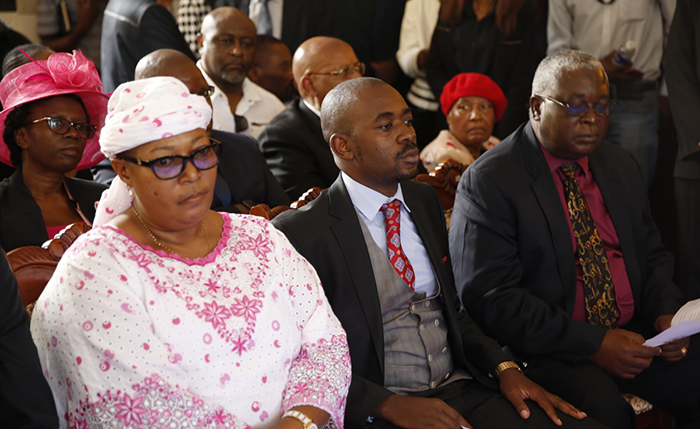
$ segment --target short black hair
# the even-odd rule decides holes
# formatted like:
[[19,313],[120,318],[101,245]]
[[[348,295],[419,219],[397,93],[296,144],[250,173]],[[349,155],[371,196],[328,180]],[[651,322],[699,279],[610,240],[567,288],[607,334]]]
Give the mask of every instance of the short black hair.
[[7,115],[5,119],[5,128],[3,134],[3,139],[10,152],[10,160],[15,167],[21,167],[22,161],[22,150],[17,143],[15,137],[15,133],[18,129],[27,124],[28,118],[31,114],[35,105],[41,102],[57,97],[66,97],[77,101],[82,106],[86,116],[86,122],[90,124],[90,117],[81,98],[73,94],[64,94],[40,99],[20,105],[12,109]]
[[369,77],[361,77],[342,82],[332,89],[325,97],[322,103],[321,110],[321,125],[324,138],[329,143],[332,135],[338,133],[354,136],[354,129],[353,125],[356,108],[357,103],[362,100],[358,95],[366,89],[373,88],[379,86],[390,86],[380,79]]

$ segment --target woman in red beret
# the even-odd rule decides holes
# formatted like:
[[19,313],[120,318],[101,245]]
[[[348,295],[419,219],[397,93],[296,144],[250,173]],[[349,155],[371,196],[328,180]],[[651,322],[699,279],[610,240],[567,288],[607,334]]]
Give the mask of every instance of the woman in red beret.
[[461,73],[454,77],[445,85],[440,98],[442,111],[446,116],[449,129],[441,131],[437,138],[427,145],[419,155],[427,171],[432,171],[439,163],[448,159],[452,159],[468,166],[487,150],[494,146],[501,141],[492,135],[495,123],[500,120],[508,104],[505,95],[498,85],[487,76],[476,73]]

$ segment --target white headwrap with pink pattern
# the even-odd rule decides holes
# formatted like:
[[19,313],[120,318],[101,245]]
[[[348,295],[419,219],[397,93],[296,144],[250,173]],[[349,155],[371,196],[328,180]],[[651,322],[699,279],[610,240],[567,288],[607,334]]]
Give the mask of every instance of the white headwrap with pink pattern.
[[[155,77],[121,84],[109,99],[107,117],[100,136],[101,151],[109,158],[144,144],[201,128],[205,130],[211,119],[212,110],[204,97],[191,94],[185,84],[173,77]],[[102,225],[131,206],[133,199],[129,194],[127,185],[117,176],[108,190],[104,192],[98,205],[93,224],[97,226]]]

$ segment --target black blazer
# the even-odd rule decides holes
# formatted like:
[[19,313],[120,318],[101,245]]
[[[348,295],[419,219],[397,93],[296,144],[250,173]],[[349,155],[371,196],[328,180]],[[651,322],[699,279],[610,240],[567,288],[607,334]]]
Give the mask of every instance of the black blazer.
[[[284,0],[282,15],[282,40],[288,47],[293,55],[298,46],[307,39],[317,36],[332,36],[333,28],[331,17],[330,1],[326,0]],[[208,4],[214,8],[225,6],[235,7],[248,15],[250,0],[207,0]]]
[[43,374],[35,345],[31,337],[29,327],[29,317],[22,304],[15,278],[2,249],[0,249],[0,427],[7,428],[35,429],[59,428],[59,421],[52,393]]
[[[528,120],[528,103],[534,71],[532,64],[535,53],[535,17],[531,9],[525,5],[518,16],[517,27],[507,38],[496,29],[492,30],[497,36],[493,38],[491,48],[478,53],[479,61],[459,65],[456,59],[460,48],[471,44],[475,29],[471,28],[476,17],[468,4],[465,8],[465,14],[472,15],[472,19],[466,19],[458,25],[448,25],[438,24],[431,41],[430,56],[426,68],[427,80],[434,94],[439,98],[446,83],[459,73],[468,72],[480,73],[489,76],[502,90],[508,99],[508,106],[502,118],[495,126],[494,135],[501,139],[505,138],[524,122]],[[495,17],[486,17],[484,23],[478,23],[482,27],[487,24],[495,25]]]
[[174,18],[166,8],[157,4],[155,0],[110,0],[105,10],[103,18],[101,42],[101,74],[104,92],[111,93],[122,83],[134,80],[134,72],[138,61],[146,55],[158,49],[173,49],[181,52],[196,62],[195,57],[181,33]]
[[666,47],[664,68],[674,122],[678,131],[678,151],[674,173],[675,177],[687,179],[700,179],[700,125],[698,119],[700,115],[700,5],[697,1],[679,0],[670,31]]
[[[363,428],[368,416],[392,393],[383,387],[384,351],[382,313],[370,258],[355,209],[340,176],[332,186],[311,203],[299,209],[285,212],[274,219],[273,224],[284,233],[295,247],[317,270],[330,304],[346,330],[351,355],[353,374],[346,410],[346,424]],[[444,217],[437,195],[428,185],[404,181],[402,188],[406,203],[411,208],[411,215],[426,249],[441,286],[445,320],[448,325],[448,338],[455,366],[467,370],[483,383],[495,388],[495,383],[486,375],[501,362],[510,359],[493,340],[487,338],[461,308],[455,289],[450,263]]]
[[223,146],[218,173],[228,187],[231,197],[231,205],[222,207],[221,202],[216,195],[212,204],[213,209],[218,211],[235,212],[239,211],[233,205],[246,200],[251,200],[256,203],[264,203],[271,207],[282,205],[289,205],[292,201],[272,174],[259,150],[258,145],[254,138],[244,135],[212,130],[211,137],[221,142]]
[[[457,287],[468,312],[487,334],[526,357],[549,355],[571,363],[584,359],[597,351],[606,332],[605,328],[571,320],[576,294],[575,256],[566,217],[549,168],[531,126],[527,123],[493,149],[489,150],[467,169],[459,183],[450,230],[450,244]],[[623,328],[635,331],[647,337],[653,335],[653,324],[658,316],[675,313],[684,301],[679,290],[672,282],[673,258],[661,245],[659,233],[650,213],[645,184],[638,166],[629,153],[616,145],[605,142],[589,156],[589,164],[607,207],[619,239],[635,303],[634,318]]]
[[297,100],[290,103],[283,112],[273,118],[258,137],[260,147],[273,174],[288,194],[290,198],[295,199],[310,188],[316,186],[323,188],[329,187],[338,176],[339,170],[335,163],[329,145],[323,137],[320,122],[320,118],[310,111],[302,100]]
[[[29,190],[23,183],[22,169],[17,169],[11,177],[0,182],[0,244],[7,252],[18,247],[31,245],[40,246],[49,239],[40,208]],[[99,201],[103,191],[107,189],[105,185],[90,181],[66,177],[65,182],[73,198],[86,218],[92,223],[95,213],[95,203]]]

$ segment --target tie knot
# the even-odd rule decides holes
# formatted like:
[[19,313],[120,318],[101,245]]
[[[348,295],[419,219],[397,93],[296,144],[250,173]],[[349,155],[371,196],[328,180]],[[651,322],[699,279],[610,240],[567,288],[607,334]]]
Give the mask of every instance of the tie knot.
[[575,162],[571,163],[567,163],[563,164],[560,168],[564,174],[566,176],[571,179],[575,176],[577,169],[578,171],[579,165]]
[[395,199],[390,202],[382,205],[381,210],[387,220],[393,219],[397,218],[400,212],[401,200]]

